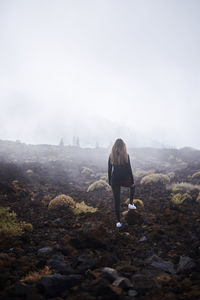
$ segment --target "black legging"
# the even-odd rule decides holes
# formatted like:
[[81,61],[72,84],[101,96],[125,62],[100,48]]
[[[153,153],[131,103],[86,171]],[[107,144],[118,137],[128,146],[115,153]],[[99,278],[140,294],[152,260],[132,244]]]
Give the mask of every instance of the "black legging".
[[[115,211],[117,219],[117,222],[120,222],[120,190],[121,186],[117,184],[113,184],[112,187],[113,194],[114,198],[114,203]],[[135,184],[133,187],[129,187],[130,189],[130,204],[133,204],[133,200],[135,192]]]

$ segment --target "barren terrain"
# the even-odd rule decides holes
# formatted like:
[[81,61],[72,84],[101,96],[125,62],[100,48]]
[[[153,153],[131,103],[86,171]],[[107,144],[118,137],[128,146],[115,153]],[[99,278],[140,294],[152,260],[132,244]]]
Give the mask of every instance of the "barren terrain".
[[[0,299],[5,300],[17,299],[34,300],[51,299],[55,300],[68,299],[86,300],[101,299],[166,299],[200,299],[200,203],[198,199],[200,179],[200,151],[188,148],[180,149],[130,149],[129,152],[136,185],[135,198],[142,200],[144,207],[138,201],[136,211],[127,211],[128,189],[122,188],[121,195],[122,228],[116,228],[112,192],[103,188],[87,192],[89,185],[101,179],[106,180],[109,149],[83,149],[76,147],[63,147],[46,145],[34,146],[11,142],[0,141],[0,207],[10,207],[17,215],[18,220],[33,224],[33,230],[24,232],[21,236],[7,236],[0,230]],[[84,202],[89,206],[98,208],[97,212],[75,215],[70,209],[62,208],[54,210],[48,209],[49,201],[61,194],[69,195],[77,202]],[[172,184],[186,182],[194,185],[194,189],[186,191],[189,195],[183,203],[178,205],[172,202]],[[153,181],[142,185],[141,180],[145,175],[157,173],[169,176],[169,182]]]

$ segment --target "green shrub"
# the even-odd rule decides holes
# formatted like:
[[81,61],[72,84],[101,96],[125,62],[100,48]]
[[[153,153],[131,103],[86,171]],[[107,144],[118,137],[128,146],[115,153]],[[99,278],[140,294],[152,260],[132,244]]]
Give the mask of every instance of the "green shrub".
[[27,223],[23,221],[23,222],[20,223],[21,227],[23,231],[31,232],[33,229],[33,227],[31,223]]
[[84,201],[80,202],[82,203],[76,203],[75,209],[74,207],[72,210],[75,215],[78,215],[82,213],[95,213],[97,210],[98,209],[91,206],[86,205]]
[[171,198],[172,203],[177,204],[175,205],[179,205],[181,204],[187,199],[192,200],[192,197],[187,193],[182,194],[180,193],[176,193],[178,194],[173,194]]
[[107,182],[103,180],[99,179],[101,180],[96,181],[88,187],[87,192],[88,192],[100,189],[104,189],[108,191],[112,190],[111,189],[111,188]]
[[142,179],[140,183],[143,184],[158,183],[164,184],[168,184],[170,182],[170,178],[166,175],[159,173],[154,173],[156,174],[151,174],[144,177]]
[[32,224],[24,222],[20,222],[17,220],[17,216],[15,212],[11,211],[13,212],[10,211],[10,207],[1,207],[0,210],[0,232],[12,236],[19,236],[23,234],[24,232],[24,230],[31,231],[32,231]]

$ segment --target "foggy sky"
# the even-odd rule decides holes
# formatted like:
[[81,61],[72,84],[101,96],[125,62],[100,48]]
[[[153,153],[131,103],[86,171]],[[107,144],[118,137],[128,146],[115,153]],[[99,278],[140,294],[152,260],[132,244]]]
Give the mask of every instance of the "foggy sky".
[[66,144],[70,144],[74,135],[79,137],[83,146],[99,144],[105,146],[120,136],[131,146],[139,145],[162,145],[176,147],[190,146],[200,149],[200,141],[199,137],[200,125],[199,117],[200,107],[200,1],[196,0],[53,0],[0,0],[0,139],[19,140],[28,143],[43,143],[58,144],[62,136]]

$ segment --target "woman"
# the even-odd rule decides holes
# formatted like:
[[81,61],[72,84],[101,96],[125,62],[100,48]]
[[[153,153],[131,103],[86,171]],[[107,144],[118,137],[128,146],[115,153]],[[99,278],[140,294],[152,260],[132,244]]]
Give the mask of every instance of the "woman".
[[127,152],[126,145],[122,139],[117,139],[114,144],[111,151],[108,162],[108,177],[109,183],[112,188],[114,198],[115,210],[116,215],[117,219],[116,227],[120,227],[123,225],[120,221],[120,187],[122,186],[129,187],[130,189],[130,203],[128,206],[129,209],[136,209],[135,205],[133,203],[134,192],[135,192],[134,180],[130,163],[130,159],[128,154]]

